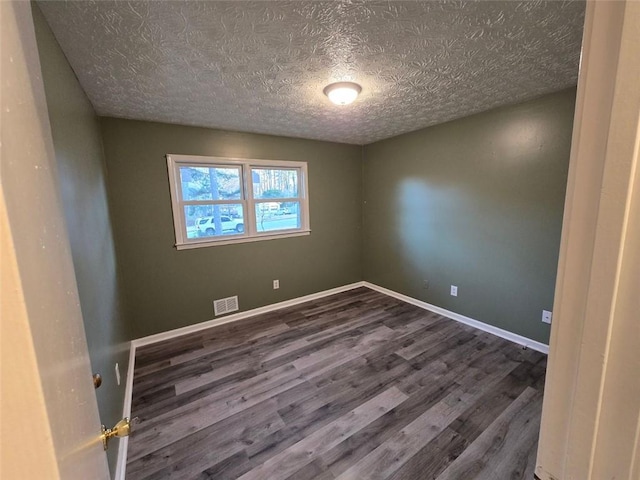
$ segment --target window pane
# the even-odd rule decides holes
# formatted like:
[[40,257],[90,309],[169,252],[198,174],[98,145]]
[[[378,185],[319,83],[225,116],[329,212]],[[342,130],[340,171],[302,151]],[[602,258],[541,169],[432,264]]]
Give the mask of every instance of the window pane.
[[241,199],[240,167],[206,167],[180,166],[180,175],[183,200],[237,200]]
[[255,199],[281,198],[298,198],[298,170],[294,169],[271,169],[253,168],[252,173],[253,191]]
[[301,228],[300,213],[300,202],[283,202],[280,204],[273,202],[264,202],[255,204],[256,223],[258,232],[264,232],[282,230],[298,229]]
[[244,230],[243,208],[241,204],[226,204],[222,205],[188,205],[184,207],[187,233],[187,239],[193,239],[207,237],[214,237],[243,234]]

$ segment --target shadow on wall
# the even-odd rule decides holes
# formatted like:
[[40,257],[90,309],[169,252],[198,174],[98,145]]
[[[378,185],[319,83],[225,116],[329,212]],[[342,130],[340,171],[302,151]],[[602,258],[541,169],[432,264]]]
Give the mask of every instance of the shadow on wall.
[[402,276],[408,284],[407,288],[418,292],[418,297],[442,305],[449,288],[440,281],[448,276],[449,267],[442,257],[445,251],[454,252],[458,262],[468,265],[474,262],[474,253],[465,247],[463,239],[452,233],[459,229],[468,212],[461,211],[460,205],[451,200],[461,195],[457,187],[433,183],[422,179],[409,178],[401,181],[397,187],[395,213],[392,223],[395,231],[395,236],[399,239],[400,265]]
[[[483,289],[481,278],[493,278],[492,283],[508,290],[517,286],[524,292],[528,283],[537,281],[535,268],[531,268],[530,253],[518,237],[528,233],[518,226],[518,217],[532,215],[524,205],[507,205],[498,198],[472,190],[461,184],[456,186],[431,183],[422,179],[409,178],[399,182],[395,196],[396,203],[391,221],[393,235],[399,240],[399,268],[408,288],[417,292],[419,298],[460,313],[461,306],[469,302],[469,289]],[[460,299],[454,300],[450,294],[450,285],[456,285],[462,288]]]

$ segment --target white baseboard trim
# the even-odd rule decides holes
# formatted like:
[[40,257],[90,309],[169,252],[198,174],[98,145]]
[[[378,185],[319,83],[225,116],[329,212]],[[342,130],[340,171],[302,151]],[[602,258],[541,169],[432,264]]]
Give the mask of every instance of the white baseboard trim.
[[549,351],[549,346],[543,343],[528,338],[465,316],[408,296],[366,281],[364,281],[363,286],[398,299],[405,302],[433,312],[470,326],[532,349],[548,355]]
[[[148,345],[210,328],[216,326],[233,322],[295,305],[350,290],[363,286],[432,312],[442,315],[459,322],[546,354],[550,351],[548,345],[542,343],[487,324],[471,318],[419,300],[369,282],[362,281],[331,289],[238,313],[192,325],[136,339],[131,342],[128,370],[127,374],[123,412],[123,417],[130,417],[131,413],[132,392],[135,361],[135,352],[138,347]],[[128,441],[128,437],[122,437],[119,443],[118,460],[114,480],[125,480]]]
[[[135,362],[135,352],[136,348],[132,341],[130,344],[129,360],[126,379],[122,418],[131,417],[132,392],[134,372]],[[115,480],[125,480],[128,445],[129,437],[124,437],[117,439],[119,440],[117,461],[116,465],[116,469],[114,477]]]
[[[132,393],[135,364],[135,354],[138,347],[151,344],[207,329],[212,327],[237,321],[261,314],[266,313],[320,298],[343,292],[364,286],[364,281],[354,283],[269,305],[192,325],[144,337],[131,341],[130,348],[129,363],[127,373],[123,411],[123,418],[131,416]],[[118,455],[114,480],[125,480],[127,459],[128,437],[124,437],[119,440]]]
[[254,316],[292,306],[302,303],[364,286],[364,281],[354,283],[292,299],[268,305],[250,310],[229,315],[219,318],[153,335],[148,336],[133,340],[132,343],[136,348],[142,346],[151,344],[166,340],[207,329],[216,326],[233,322]]

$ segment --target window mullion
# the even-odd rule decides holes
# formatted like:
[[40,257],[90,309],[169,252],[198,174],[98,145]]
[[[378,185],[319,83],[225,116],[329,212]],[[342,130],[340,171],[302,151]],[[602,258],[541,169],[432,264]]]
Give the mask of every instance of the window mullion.
[[250,227],[250,231],[249,234],[254,237],[257,233],[257,228],[255,216],[255,201],[253,197],[253,193],[254,189],[253,182],[252,169],[250,163],[243,164],[243,169],[245,173],[246,183],[246,190],[247,212],[247,222]]
[[302,197],[298,196],[297,197],[279,198],[266,198],[254,200],[254,203],[258,204],[259,203],[280,203],[293,202],[297,202],[301,201]]
[[246,166],[243,162],[241,165],[240,163],[240,168],[242,179],[241,185],[242,183],[241,199],[243,211],[243,219],[245,227],[245,235],[250,237],[253,236],[251,222],[251,220],[248,214],[248,207],[247,196],[248,188],[246,170]]
[[241,199],[233,199],[231,200],[185,200],[181,201],[183,205],[187,206],[192,205],[198,206],[199,205],[231,205],[241,203]]

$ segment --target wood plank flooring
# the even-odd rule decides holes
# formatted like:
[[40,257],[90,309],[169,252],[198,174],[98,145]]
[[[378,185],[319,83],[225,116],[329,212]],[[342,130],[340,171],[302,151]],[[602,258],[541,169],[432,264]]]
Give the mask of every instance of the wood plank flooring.
[[129,441],[126,479],[356,480],[416,480],[533,479],[546,363],[546,356],[368,289],[361,288],[138,349],[134,376],[132,416],[140,417]]

